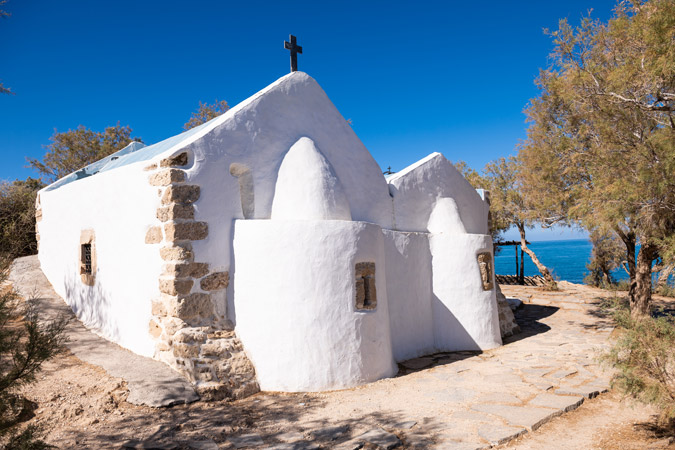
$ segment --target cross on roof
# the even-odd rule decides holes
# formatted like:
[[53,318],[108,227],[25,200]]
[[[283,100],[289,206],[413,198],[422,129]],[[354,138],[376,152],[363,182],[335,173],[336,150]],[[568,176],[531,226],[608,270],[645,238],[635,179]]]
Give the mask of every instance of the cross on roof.
[[290,50],[291,60],[291,72],[297,71],[297,55],[298,53],[302,54],[302,47],[297,45],[297,41],[295,36],[289,35],[290,42],[284,40],[284,48]]

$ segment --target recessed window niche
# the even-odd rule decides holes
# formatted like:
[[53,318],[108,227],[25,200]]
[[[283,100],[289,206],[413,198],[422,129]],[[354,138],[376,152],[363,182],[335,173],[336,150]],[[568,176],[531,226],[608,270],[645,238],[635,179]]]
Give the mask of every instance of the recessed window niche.
[[377,300],[375,282],[375,262],[362,262],[356,264],[355,268],[356,288],[355,306],[357,310],[374,310],[377,305]]
[[483,290],[492,290],[494,286],[493,285],[493,267],[492,256],[490,252],[482,252],[477,255],[477,259],[480,271],[483,288]]
[[80,238],[80,247],[79,270],[82,282],[86,285],[93,286],[95,282],[96,266],[96,258],[95,235],[93,230],[82,230]]

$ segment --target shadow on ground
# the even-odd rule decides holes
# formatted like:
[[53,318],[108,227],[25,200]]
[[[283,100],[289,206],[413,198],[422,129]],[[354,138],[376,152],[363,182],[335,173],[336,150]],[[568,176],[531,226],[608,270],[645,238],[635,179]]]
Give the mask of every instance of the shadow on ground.
[[515,319],[521,330],[521,332],[512,336],[503,339],[504,345],[516,342],[551,330],[550,326],[540,322],[540,320],[551,316],[560,310],[558,307],[533,304],[524,304],[514,312]]
[[[108,422],[105,428],[94,433],[85,429],[71,432],[60,442],[52,442],[62,448],[186,448],[200,448],[197,443],[211,440],[221,448],[235,448],[231,443],[239,439],[258,441],[257,447],[262,444],[272,446],[286,442],[291,434],[297,444],[289,448],[332,448],[370,430],[381,428],[398,436],[404,445],[398,448],[408,448],[413,439],[415,448],[424,448],[432,443],[428,437],[437,433],[442,424],[433,418],[426,418],[419,423],[404,422],[407,418],[401,413],[383,411],[360,416],[356,414],[348,420],[305,420],[315,410],[325,407],[325,401],[310,394],[281,394],[261,393],[240,401],[207,403],[203,402],[160,409],[136,407],[122,408],[123,415]],[[414,432],[408,431],[415,424]]]

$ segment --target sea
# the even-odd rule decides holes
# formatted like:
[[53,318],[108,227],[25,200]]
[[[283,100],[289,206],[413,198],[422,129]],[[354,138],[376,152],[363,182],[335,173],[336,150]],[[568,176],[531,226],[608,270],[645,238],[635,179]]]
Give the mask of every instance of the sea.
[[[586,239],[547,241],[532,242],[528,245],[534,252],[542,263],[551,270],[556,279],[582,284],[584,278],[589,271],[586,267],[591,257],[592,244]],[[517,275],[514,245],[501,247],[495,256],[495,273],[501,275]],[[539,271],[526,253],[524,253],[525,262],[524,269],[524,276],[540,275]],[[619,269],[612,272],[614,279],[618,281],[629,278],[624,269]],[[520,247],[517,245],[518,253],[520,259]]]

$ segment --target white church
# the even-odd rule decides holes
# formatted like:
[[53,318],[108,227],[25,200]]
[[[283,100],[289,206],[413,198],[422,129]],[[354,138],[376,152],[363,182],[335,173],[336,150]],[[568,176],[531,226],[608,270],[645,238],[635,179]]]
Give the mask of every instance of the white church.
[[161,360],[188,378],[203,396],[238,398],[261,390],[276,391],[318,391],[348,388],[397,374],[397,362],[436,352],[490,349],[502,344],[493,268],[493,244],[488,229],[488,204],[443,155],[436,152],[388,178],[315,80],[303,72],[290,73],[208,123],[150,146],[136,143],[48,186],[39,193],[37,203],[39,258],[44,274],[86,327],[138,354]]

